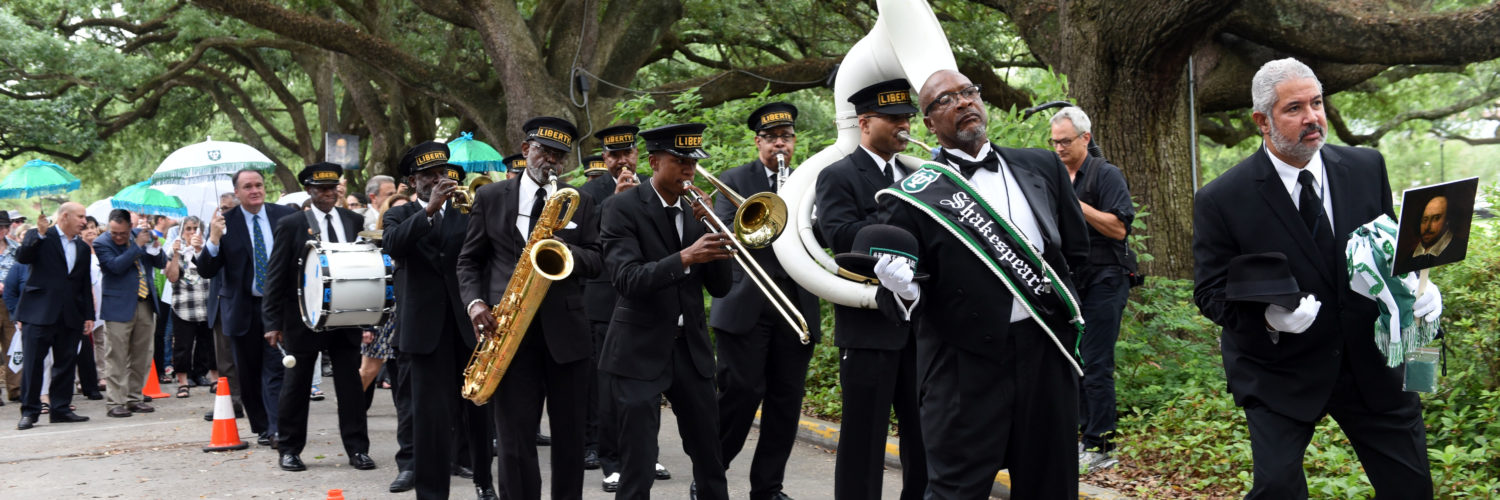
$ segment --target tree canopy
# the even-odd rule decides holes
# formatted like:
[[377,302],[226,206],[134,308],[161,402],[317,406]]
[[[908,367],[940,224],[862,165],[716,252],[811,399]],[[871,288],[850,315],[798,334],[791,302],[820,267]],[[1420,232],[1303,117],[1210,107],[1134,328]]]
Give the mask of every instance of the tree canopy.
[[[567,117],[587,131],[646,115],[645,108],[675,109],[686,90],[700,109],[794,93],[794,99],[832,107],[827,84],[847,49],[870,29],[878,15],[874,1],[630,0],[144,0],[139,2],[38,0],[0,5],[0,26],[9,36],[0,46],[0,159],[47,157],[75,167],[91,195],[104,195],[145,177],[170,150],[211,136],[251,144],[277,162],[275,179],[295,191],[294,171],[323,157],[325,132],[362,136],[365,174],[391,174],[402,151],[413,143],[469,131],[504,152],[514,152],[523,120],[540,114]],[[1185,277],[1190,270],[1193,118],[1205,148],[1243,145],[1260,134],[1248,118],[1250,76],[1262,62],[1291,54],[1313,65],[1331,95],[1330,124],[1341,142],[1377,146],[1393,135],[1449,138],[1456,144],[1496,144],[1500,4],[1475,0],[1174,0],[1071,0],[932,0],[962,70],[983,87],[985,100],[999,110],[1022,108],[1052,96],[1053,72],[1066,81],[1066,94],[1094,117],[1096,136],[1128,175],[1137,201],[1153,215],[1145,219],[1150,272]],[[741,124],[720,113],[712,133]]]

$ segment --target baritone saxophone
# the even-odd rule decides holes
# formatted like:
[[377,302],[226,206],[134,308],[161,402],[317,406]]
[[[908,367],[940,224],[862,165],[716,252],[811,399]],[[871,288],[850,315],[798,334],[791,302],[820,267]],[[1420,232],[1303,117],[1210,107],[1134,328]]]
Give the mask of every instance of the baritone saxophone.
[[[494,305],[491,312],[497,326],[495,331],[480,332],[480,339],[465,370],[461,396],[481,406],[489,400],[512,360],[532,320],[552,282],[566,278],[572,273],[574,264],[573,256],[565,244],[553,238],[553,234],[568,225],[579,203],[579,193],[571,188],[561,188],[547,198],[541,216],[532,232],[499,303]],[[557,179],[554,175],[552,182],[555,189]]]

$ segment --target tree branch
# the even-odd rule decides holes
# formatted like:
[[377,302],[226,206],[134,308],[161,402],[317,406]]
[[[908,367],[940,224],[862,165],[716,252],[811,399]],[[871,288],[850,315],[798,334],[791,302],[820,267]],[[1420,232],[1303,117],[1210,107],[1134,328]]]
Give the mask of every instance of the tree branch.
[[713,107],[729,100],[755,93],[769,85],[772,94],[780,94],[823,85],[831,71],[835,69],[841,58],[811,58],[791,62],[740,70],[721,72],[714,75],[666,84],[649,90],[655,92],[681,91],[697,87],[702,97],[701,107]]
[[1435,129],[1433,132],[1441,138],[1460,141],[1472,146],[1489,145],[1500,145],[1500,135],[1487,138],[1475,138],[1454,134],[1442,129]]
[[1365,145],[1376,146],[1381,138],[1392,130],[1409,121],[1416,120],[1438,120],[1490,102],[1500,97],[1500,88],[1491,88],[1479,94],[1442,107],[1426,110],[1415,110],[1402,112],[1376,126],[1372,132],[1367,134],[1356,134],[1351,131],[1331,101],[1325,101],[1328,117],[1340,138],[1350,145]]
[[1228,112],[1200,114],[1198,122],[1199,135],[1207,138],[1218,144],[1231,147],[1236,145],[1251,137],[1259,136],[1260,132],[1253,122],[1247,119],[1236,119],[1237,115],[1233,115]]
[[1388,65],[1395,63],[1422,64],[1458,64],[1500,58],[1500,45],[1494,42],[1500,38],[1500,3],[1446,12],[1361,12],[1343,2],[1294,0],[1245,0],[1229,17],[1225,30],[1272,48],[1305,57],[1344,63],[1370,63]]

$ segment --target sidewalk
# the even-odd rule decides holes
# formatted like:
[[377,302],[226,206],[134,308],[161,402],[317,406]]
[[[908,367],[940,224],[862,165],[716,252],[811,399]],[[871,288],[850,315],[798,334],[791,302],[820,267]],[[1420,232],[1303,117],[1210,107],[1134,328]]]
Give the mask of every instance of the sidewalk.
[[[836,451],[840,433],[838,424],[803,415],[799,421],[798,440],[824,448],[831,452]],[[1084,500],[1126,500],[1130,498],[1114,491],[1086,484],[1079,484],[1079,499]],[[1010,500],[1010,479],[1007,471],[1002,470],[997,474],[991,492],[991,498]],[[887,438],[886,444],[885,466],[891,470],[900,470],[898,439]],[[759,426],[759,413],[755,424]]]

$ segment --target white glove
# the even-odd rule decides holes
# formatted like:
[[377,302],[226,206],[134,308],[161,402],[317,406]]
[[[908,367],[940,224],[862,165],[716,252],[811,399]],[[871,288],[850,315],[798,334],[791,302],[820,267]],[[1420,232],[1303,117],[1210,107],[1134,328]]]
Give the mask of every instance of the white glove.
[[912,281],[915,272],[909,262],[905,260],[895,260],[891,255],[882,255],[874,266],[874,271],[881,285],[891,291],[898,297],[906,301],[915,301],[920,295],[920,287]]
[[1413,313],[1416,318],[1421,318],[1430,323],[1437,321],[1442,311],[1442,301],[1440,293],[1435,284],[1430,284],[1423,294],[1416,298],[1413,304]]
[[1303,332],[1313,324],[1321,307],[1321,303],[1313,296],[1310,295],[1302,299],[1297,309],[1293,310],[1277,305],[1268,305],[1265,315],[1266,321],[1273,330],[1280,332],[1299,334]]

